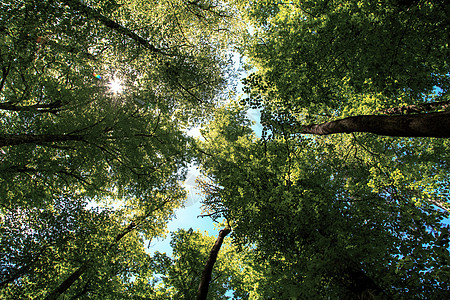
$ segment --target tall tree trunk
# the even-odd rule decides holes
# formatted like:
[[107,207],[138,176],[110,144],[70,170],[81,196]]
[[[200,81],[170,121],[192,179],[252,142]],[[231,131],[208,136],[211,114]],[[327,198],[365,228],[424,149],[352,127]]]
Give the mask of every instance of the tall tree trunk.
[[215,243],[210,252],[210,254],[203,270],[196,298],[196,300],[206,300],[210,282],[212,274],[213,267],[217,259],[217,256],[223,242],[224,237],[228,235],[231,231],[231,228],[226,227],[219,232],[219,235]]
[[82,141],[84,136],[80,135],[76,135],[56,134],[44,134],[40,135],[28,134],[0,134],[0,147],[16,145],[27,144],[40,144],[60,142],[69,141]]
[[365,132],[388,136],[415,137],[427,137],[450,138],[450,111],[410,115],[397,115],[393,116],[377,115],[365,115],[349,117],[342,119],[325,123],[303,126],[296,132],[304,134],[329,135],[339,133]]

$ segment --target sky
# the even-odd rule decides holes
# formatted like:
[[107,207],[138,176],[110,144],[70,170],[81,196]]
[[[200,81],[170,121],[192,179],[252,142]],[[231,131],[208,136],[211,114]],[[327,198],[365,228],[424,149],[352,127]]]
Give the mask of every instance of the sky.
[[[175,211],[175,216],[168,224],[167,231],[173,232],[179,229],[187,229],[191,228],[205,232],[209,235],[217,236],[219,232],[222,228],[218,228],[214,222],[208,217],[199,217],[201,214],[201,202],[204,197],[196,187],[196,180],[200,174],[198,170],[193,165],[189,170],[184,184],[185,188],[189,192],[184,207]],[[152,241],[148,250],[151,253],[157,251],[167,253],[169,256],[172,255],[172,249],[170,246],[170,233],[169,233],[165,239],[159,238]],[[247,113],[247,117],[252,121],[254,121],[252,128],[255,132],[257,136],[261,136],[262,128],[260,121],[260,114],[258,110],[251,109]],[[196,137],[200,136],[199,128],[192,128],[187,134]]]
[[[195,187],[196,183],[195,181],[199,175],[199,171],[193,165],[189,170],[184,185],[189,193],[184,207],[175,211],[175,215],[169,223],[167,228],[169,232],[174,232],[179,229],[187,229],[192,228],[195,230],[199,230],[202,232],[207,232],[208,235],[217,236],[221,228],[216,227],[214,222],[209,217],[199,217],[201,214],[201,202],[204,197]],[[170,246],[170,233],[165,236],[167,237],[153,240],[150,244],[148,250],[151,254],[156,251],[167,253],[169,256],[172,255],[172,249]],[[260,110],[250,109],[247,112],[248,119],[253,122],[252,128],[257,136],[261,136],[262,130],[262,126],[260,123]],[[245,77],[245,73],[241,72],[240,77],[237,82],[236,87],[237,94],[236,97],[242,96],[243,86],[240,79]],[[237,53],[233,53],[233,59],[235,71],[239,73],[241,58]],[[189,130],[187,134],[194,137],[201,137],[200,126]]]

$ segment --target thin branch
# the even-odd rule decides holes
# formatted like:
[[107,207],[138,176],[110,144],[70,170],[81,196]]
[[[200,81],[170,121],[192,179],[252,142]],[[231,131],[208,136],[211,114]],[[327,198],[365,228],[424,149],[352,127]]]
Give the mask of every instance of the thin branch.
[[180,83],[178,81],[176,82],[179,87],[186,92],[191,96],[197,101],[200,103],[201,103],[205,102],[199,98],[190,91]]
[[68,133],[70,135],[75,134],[73,133],[78,133],[92,128],[103,122],[106,118],[106,116],[104,117],[100,120],[90,125],[83,128],[77,129]]
[[25,144],[33,144],[40,145],[50,143],[55,143],[69,141],[83,141],[83,136],[78,135],[62,134],[42,134],[38,135],[30,134],[0,134],[0,147],[9,146],[13,146]]
[[49,40],[48,39],[47,44],[48,46],[52,46],[56,48],[60,48],[57,50],[62,51],[60,50],[68,52],[66,53],[71,53],[79,56],[83,58],[95,61],[96,59],[96,57],[90,53],[76,48],[65,45]]

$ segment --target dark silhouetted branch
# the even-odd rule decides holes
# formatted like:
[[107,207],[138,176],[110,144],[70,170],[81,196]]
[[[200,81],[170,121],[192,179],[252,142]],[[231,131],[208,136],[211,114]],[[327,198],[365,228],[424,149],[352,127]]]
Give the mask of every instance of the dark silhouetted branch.
[[44,134],[40,135],[30,134],[0,134],[0,147],[17,145],[26,144],[34,144],[39,145],[41,144],[52,143],[70,141],[82,141],[84,136],[77,135],[55,134]]
[[58,112],[60,107],[63,105],[61,101],[57,101],[47,104],[39,104],[24,106],[17,105],[9,102],[1,103],[0,104],[0,110],[21,111],[43,112],[57,113]]

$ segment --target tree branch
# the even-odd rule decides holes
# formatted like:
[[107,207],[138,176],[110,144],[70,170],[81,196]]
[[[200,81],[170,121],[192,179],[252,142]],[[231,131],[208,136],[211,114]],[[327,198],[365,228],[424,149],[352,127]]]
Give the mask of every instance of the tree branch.
[[103,24],[105,26],[113,30],[130,38],[140,45],[154,53],[166,54],[157,48],[148,41],[134,32],[118,23],[106,17],[96,10],[89,7],[85,5],[80,1],[76,0],[62,0],[63,4],[64,3],[73,9],[83,13],[89,16]]
[[409,115],[398,115],[394,116],[374,115],[365,115],[349,117],[342,119],[325,123],[302,126],[298,130],[294,130],[295,133],[306,134],[327,135],[339,133],[365,132],[388,136],[415,137],[427,137],[450,138],[450,111],[443,112],[428,113]]
[[10,102],[0,103],[0,109],[2,110],[19,111],[24,111],[45,112],[56,113],[60,110],[58,109],[64,104],[59,100],[48,104],[38,104],[26,106],[22,106],[16,105]]
[[55,300],[63,293],[81,276],[89,267],[89,262],[86,262],[83,264],[76,270],[65,280],[54,290],[44,299],[46,300]]
[[20,145],[25,144],[37,144],[35,145],[50,143],[69,141],[82,141],[84,136],[78,135],[54,134],[42,134],[38,135],[32,134],[0,134],[0,148],[6,146]]

